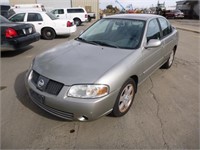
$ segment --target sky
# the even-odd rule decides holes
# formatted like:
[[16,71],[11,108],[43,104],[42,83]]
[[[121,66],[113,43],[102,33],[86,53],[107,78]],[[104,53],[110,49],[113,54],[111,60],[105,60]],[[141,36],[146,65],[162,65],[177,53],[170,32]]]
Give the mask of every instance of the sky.
[[[151,5],[156,6],[158,2],[158,0],[117,0],[126,8],[127,5],[132,4],[133,8],[143,8],[149,7],[153,6]],[[119,4],[114,1],[116,0],[99,0],[99,6],[101,9],[105,9],[107,5],[111,5],[116,6],[121,9],[121,8]],[[165,2],[165,5],[166,7],[171,6],[176,6],[176,1],[180,1],[178,0],[159,0],[160,4],[161,3]]]
[[[133,8],[140,8],[151,7],[152,5],[155,6],[157,5],[158,0],[117,0],[126,8],[127,5],[132,4]],[[110,5],[116,6],[121,9],[121,6],[120,8],[119,4],[116,3],[115,0],[99,0],[99,5],[101,9],[107,8],[106,7],[106,6],[112,4]],[[159,0],[160,3],[166,2],[165,3],[166,8],[168,6],[174,6],[176,5],[176,1],[179,1],[177,0]],[[5,3],[3,4],[8,4],[9,2],[9,0],[0,0],[0,1],[1,4]]]

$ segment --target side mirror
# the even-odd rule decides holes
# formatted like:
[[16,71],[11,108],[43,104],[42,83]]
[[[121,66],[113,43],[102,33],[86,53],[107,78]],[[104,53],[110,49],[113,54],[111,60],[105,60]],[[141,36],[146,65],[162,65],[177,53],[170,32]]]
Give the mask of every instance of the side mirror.
[[59,15],[55,16],[58,17],[59,17]]
[[149,41],[145,47],[146,49],[151,48],[155,48],[161,46],[161,44],[162,44],[160,40],[156,39],[153,39],[149,40]]

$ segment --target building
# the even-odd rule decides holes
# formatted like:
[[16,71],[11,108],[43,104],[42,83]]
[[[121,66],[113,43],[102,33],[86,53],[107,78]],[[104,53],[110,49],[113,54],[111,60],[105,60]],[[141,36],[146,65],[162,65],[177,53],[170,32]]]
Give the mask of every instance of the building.
[[50,10],[54,8],[65,7],[84,7],[88,13],[90,12],[94,12],[96,16],[96,18],[99,18],[99,0],[8,0],[10,1],[10,5],[21,4],[34,4],[38,3],[39,4],[43,4],[45,6],[46,10]]
[[199,8],[200,10],[199,0],[184,0],[182,1],[177,1],[176,4],[176,9],[178,9],[182,11],[182,13],[183,11],[186,18],[195,19],[199,19],[199,15],[200,13]]
[[88,13],[91,12],[95,13],[97,19],[98,17],[99,19],[99,0],[72,0],[72,7],[84,7]]

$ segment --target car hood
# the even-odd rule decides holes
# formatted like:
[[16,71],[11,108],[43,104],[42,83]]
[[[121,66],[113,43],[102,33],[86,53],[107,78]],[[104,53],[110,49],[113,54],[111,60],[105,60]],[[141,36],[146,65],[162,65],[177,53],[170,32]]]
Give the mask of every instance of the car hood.
[[80,84],[89,83],[93,83],[98,80],[98,79],[115,65],[119,63],[133,52],[132,50],[128,50],[112,48],[99,46],[80,42],[74,40],[67,42],[60,46],[52,49],[40,55],[35,58],[35,62],[33,66],[33,69],[40,74],[51,79],[65,84],[66,85]]

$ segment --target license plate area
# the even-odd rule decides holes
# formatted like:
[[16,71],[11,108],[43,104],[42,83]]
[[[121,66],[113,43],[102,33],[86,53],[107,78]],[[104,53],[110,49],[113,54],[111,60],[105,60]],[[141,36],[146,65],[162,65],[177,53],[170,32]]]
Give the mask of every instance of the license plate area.
[[32,90],[30,90],[30,93],[32,97],[36,100],[38,100],[36,101],[42,104],[44,104],[45,98],[46,97],[39,94]]

